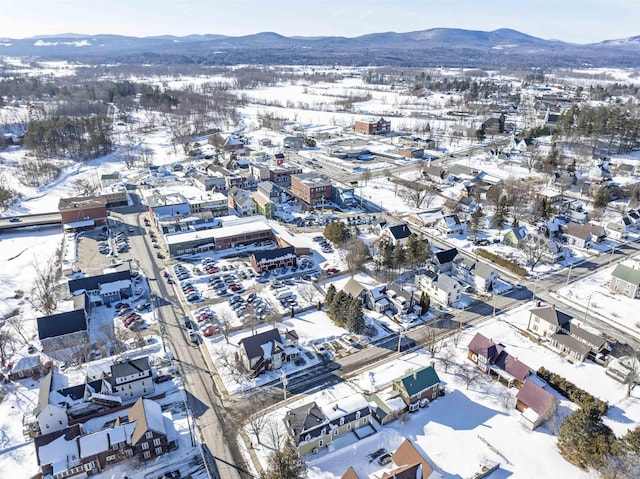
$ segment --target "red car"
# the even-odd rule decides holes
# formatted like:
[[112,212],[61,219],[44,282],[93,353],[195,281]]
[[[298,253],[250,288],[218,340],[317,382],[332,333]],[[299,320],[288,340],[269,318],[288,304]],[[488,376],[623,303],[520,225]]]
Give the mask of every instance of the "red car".
[[326,270],[329,275],[330,273],[330,275],[338,273],[340,271],[337,268],[333,267],[331,267]]
[[218,268],[212,267],[213,268],[208,268],[204,271],[208,274],[212,274],[217,273],[219,272]]
[[208,313],[204,313],[202,314],[197,316],[196,318],[198,322],[202,322],[208,320],[214,319],[213,315],[212,315]]
[[217,333],[218,331],[218,329],[213,326],[209,326],[202,331],[202,333],[205,337],[209,337]]
[[230,290],[236,292],[241,290],[243,288],[238,284],[233,284],[229,286],[229,288]]

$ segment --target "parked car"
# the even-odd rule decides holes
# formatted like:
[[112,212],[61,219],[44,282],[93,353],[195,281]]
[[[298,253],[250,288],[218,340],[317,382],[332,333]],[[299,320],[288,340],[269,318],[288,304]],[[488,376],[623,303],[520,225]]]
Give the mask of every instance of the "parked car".
[[197,345],[198,343],[199,345],[199,338],[198,334],[194,331],[190,331],[189,334],[189,338],[192,343]]
[[165,375],[159,375],[157,376],[153,379],[154,383],[161,383],[169,381],[173,379],[173,376],[168,374],[163,374]]

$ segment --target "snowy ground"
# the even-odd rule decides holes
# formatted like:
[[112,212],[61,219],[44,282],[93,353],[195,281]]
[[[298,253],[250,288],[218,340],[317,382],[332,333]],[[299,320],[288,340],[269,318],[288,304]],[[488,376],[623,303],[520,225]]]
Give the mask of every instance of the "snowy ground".
[[[619,436],[640,424],[640,399],[637,392],[626,398],[626,387],[605,375],[602,367],[593,363],[571,364],[553,352],[533,343],[519,332],[528,319],[528,305],[496,320],[463,334],[457,346],[449,339],[434,361],[441,380],[446,384],[446,395],[432,402],[428,407],[409,415],[404,423],[399,419],[385,426],[374,423],[378,433],[359,442],[353,434],[345,435],[317,455],[306,456],[312,479],[338,479],[350,465],[365,477],[374,474],[380,477],[381,467],[366,460],[368,454],[382,447],[392,452],[405,437],[414,442],[437,472],[447,477],[470,477],[486,464],[499,462],[505,474],[520,478],[561,477],[579,479],[593,477],[591,473],[582,471],[566,462],[557,451],[555,434],[560,423],[576,406],[562,397],[556,418],[532,432],[520,424],[519,413],[514,409],[516,388],[508,389],[484,375],[467,389],[452,366],[447,374],[439,360],[448,349],[454,350],[457,364],[467,364],[466,346],[477,331],[505,345],[508,352],[535,370],[541,366],[558,373],[591,393],[608,401],[611,406],[605,420]],[[337,400],[355,391],[368,392],[380,390],[405,373],[431,362],[431,357],[423,350],[359,374],[347,383],[311,396],[302,398],[271,414],[268,422],[279,424],[287,409],[318,399]],[[259,446],[256,452],[263,462],[270,451],[269,446]],[[460,460],[460,450],[464,451],[464,461]]]

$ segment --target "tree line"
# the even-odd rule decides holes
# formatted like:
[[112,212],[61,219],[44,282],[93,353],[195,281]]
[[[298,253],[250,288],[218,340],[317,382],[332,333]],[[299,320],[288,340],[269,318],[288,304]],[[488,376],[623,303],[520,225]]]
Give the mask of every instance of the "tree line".
[[111,134],[111,120],[103,116],[76,118],[60,117],[47,120],[31,121],[24,139],[25,147],[32,150],[38,158],[62,156],[70,156],[74,158],[89,159],[99,157],[112,151],[113,145]]

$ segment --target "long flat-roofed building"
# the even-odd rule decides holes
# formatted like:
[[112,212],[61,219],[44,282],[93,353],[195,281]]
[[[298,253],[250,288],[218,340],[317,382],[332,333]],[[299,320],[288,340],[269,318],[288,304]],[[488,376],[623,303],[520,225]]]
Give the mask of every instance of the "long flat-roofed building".
[[196,231],[180,232],[166,235],[165,238],[170,255],[194,254],[209,250],[222,250],[241,245],[245,245],[259,241],[273,240],[274,236],[271,228],[265,221],[252,221],[248,222],[240,221],[225,224],[220,228]]

